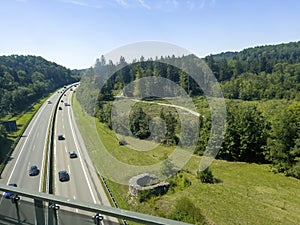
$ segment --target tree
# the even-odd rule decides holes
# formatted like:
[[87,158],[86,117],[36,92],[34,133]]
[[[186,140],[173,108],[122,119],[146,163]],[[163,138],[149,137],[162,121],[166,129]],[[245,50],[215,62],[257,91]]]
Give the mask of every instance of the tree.
[[284,110],[277,113],[274,118],[272,124],[272,128],[268,142],[268,147],[269,151],[268,158],[272,163],[275,169],[279,172],[283,172],[287,175],[294,176],[299,178],[300,147],[300,102],[293,102]]
[[175,129],[177,124],[177,120],[173,115],[171,112],[169,112],[166,114],[162,111],[161,110],[160,115],[161,119],[165,120],[166,126],[166,133],[165,137],[162,142],[167,145],[170,145],[177,144],[179,140],[177,136],[176,137]]
[[133,109],[129,116],[130,122],[130,128],[133,135],[141,139],[145,139],[149,137],[150,136],[150,132],[149,125],[150,117],[143,111],[141,107],[137,107]]
[[267,139],[268,125],[266,121],[261,114],[257,109],[255,105],[251,104],[243,103],[232,103],[228,104],[227,111],[227,120],[226,133],[224,139],[223,145],[220,151],[218,156],[222,158],[236,160],[236,161],[257,162],[265,162],[265,158],[264,156],[267,143]]

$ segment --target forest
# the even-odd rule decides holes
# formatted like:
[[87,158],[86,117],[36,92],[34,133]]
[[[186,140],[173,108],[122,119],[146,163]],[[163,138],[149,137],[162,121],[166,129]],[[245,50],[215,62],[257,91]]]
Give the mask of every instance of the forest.
[[9,114],[15,114],[24,110],[34,102],[47,94],[64,85],[76,81],[76,80],[73,76],[72,71],[64,67],[48,61],[41,57],[31,56],[14,55],[10,56],[0,56],[0,117],[3,117]]
[[[72,72],[71,70],[52,62],[46,60],[41,57],[34,56],[14,55],[9,56],[0,56],[0,121],[4,119],[8,119],[13,116],[21,113],[27,110],[36,102],[62,86],[79,80],[78,71]],[[7,133],[3,126],[0,123],[0,147],[7,137]]]
[[224,96],[233,99],[253,100],[266,99],[293,99],[300,100],[299,86],[300,78],[300,42],[292,42],[287,44],[264,46],[246,49],[240,52],[230,52],[207,56],[205,60],[214,73],[217,78],[223,85]]
[[[288,176],[300,177],[300,48],[300,42],[293,42],[285,44],[263,46],[246,49],[240,52],[229,52],[208,56],[203,59],[212,71],[221,86],[226,102],[227,112],[226,131],[218,158],[233,161],[239,161],[272,164],[274,172],[281,172]],[[194,153],[202,155],[210,135],[211,124],[209,107],[205,98],[209,92],[205,93],[199,85],[187,72],[191,68],[197,69],[202,66],[193,55],[178,57],[170,56],[147,60],[143,57],[129,64],[122,56],[117,64],[110,61],[106,62],[104,56],[96,60],[95,66],[88,69],[82,78],[80,87],[77,92],[77,99],[87,112],[97,117],[102,122],[112,129],[111,113],[113,102],[120,93],[125,97],[138,97],[144,100],[158,100],[178,94],[168,84],[161,89],[161,96],[155,96],[151,96],[151,88],[145,83],[140,82],[141,78],[148,77],[161,77],[172,81],[181,87],[200,107],[198,108],[205,117],[199,117],[199,126],[200,130],[199,139]],[[149,107],[136,105],[131,111],[130,118],[130,130],[137,138],[144,139],[150,137],[149,123],[151,116]],[[153,140],[167,145],[176,145],[180,140],[182,134],[178,133],[180,126],[177,115],[171,110],[165,109],[155,113],[166,122],[166,137]],[[126,135],[127,131],[119,127],[118,132]],[[202,82],[210,82],[209,78],[203,77]],[[137,84],[131,87],[129,83]],[[148,95],[149,99],[143,97]]]

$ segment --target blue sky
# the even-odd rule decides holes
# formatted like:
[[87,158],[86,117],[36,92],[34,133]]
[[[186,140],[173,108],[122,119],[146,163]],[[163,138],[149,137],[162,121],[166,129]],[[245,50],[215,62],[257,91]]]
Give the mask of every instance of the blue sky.
[[219,52],[241,50],[245,48],[261,45],[282,43],[300,40],[300,1],[296,0],[0,0],[0,55],[21,54],[38,55],[72,69],[86,68],[92,66],[97,58],[118,47],[136,42],[149,40],[162,41],[181,46],[201,57]]

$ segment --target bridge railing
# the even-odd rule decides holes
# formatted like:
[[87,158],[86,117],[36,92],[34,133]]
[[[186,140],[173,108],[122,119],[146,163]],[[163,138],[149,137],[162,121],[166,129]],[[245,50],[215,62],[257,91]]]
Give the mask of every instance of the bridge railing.
[[[95,204],[44,193],[37,193],[30,190],[0,184],[0,192],[1,196],[0,209],[0,224],[46,224],[51,225],[68,224],[73,225],[108,224],[113,225],[120,224],[117,219],[124,220],[130,223],[130,221],[141,224],[158,224],[183,225],[188,223],[180,222],[154,216],[102,205]],[[109,218],[117,218],[113,220]],[[4,193],[10,193],[8,195]]]

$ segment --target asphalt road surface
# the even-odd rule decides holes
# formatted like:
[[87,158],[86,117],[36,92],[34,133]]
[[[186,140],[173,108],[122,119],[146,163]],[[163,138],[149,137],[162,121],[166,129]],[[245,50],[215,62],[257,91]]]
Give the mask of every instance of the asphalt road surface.
[[[55,109],[55,105],[61,94],[56,92],[49,99],[51,103],[47,101],[43,104],[35,115],[22,136],[3,171],[1,177],[0,182],[4,184],[14,183],[21,187],[39,192],[42,191],[42,185],[44,181],[44,177],[42,175],[44,174],[47,144],[47,139],[50,122],[53,112]],[[29,206],[34,204],[32,203],[21,200],[17,205],[12,203],[10,199],[5,199],[1,194],[0,205],[0,219],[4,218],[7,221],[13,220],[18,218],[26,224],[35,224],[34,209]],[[36,176],[29,176],[29,170],[32,165],[36,165],[39,170],[39,174]],[[1,221],[5,224],[10,224],[5,222]]]
[[[72,102],[72,97],[73,91],[68,90],[60,103],[62,110],[58,110],[55,127],[54,156],[54,194],[86,202],[110,206],[109,202],[90,159],[83,141],[74,119],[71,102]],[[68,209],[64,208],[63,210],[58,210],[59,224],[93,224],[92,217],[95,215],[85,212],[79,211],[76,209]],[[63,182],[59,181],[58,172],[62,170],[67,170],[71,180]],[[113,218],[104,217],[102,224],[119,224],[117,220]],[[70,158],[69,151],[73,151],[77,154],[77,158]],[[61,134],[64,136],[64,140],[58,140],[58,135]],[[85,217],[81,217],[75,213],[78,213],[87,216],[90,220]],[[74,216],[70,216],[72,212]]]
[[[55,127],[54,156],[53,170],[54,176],[54,194],[66,197],[96,204],[110,205],[110,204],[92,164],[78,129],[74,120],[71,103],[72,91],[68,90],[62,98],[64,102],[58,103],[62,110],[58,110]],[[46,166],[46,154],[48,133],[51,119],[57,102],[62,94],[61,91],[54,94],[49,99],[52,103],[45,102],[38,111],[28,126],[11,156],[1,176],[0,182],[4,184],[16,183],[20,187],[40,192],[42,191]],[[24,198],[19,200],[17,204],[13,203],[10,199],[6,199],[1,194],[0,205],[0,224],[16,224],[16,220],[21,224],[36,224],[35,212],[35,208],[32,200]],[[54,221],[57,225],[66,224],[81,224],[94,224],[91,213],[64,207],[57,211],[58,220]],[[58,178],[58,171],[67,170],[70,176],[70,180],[66,182],[60,182]],[[40,171],[37,176],[29,176],[29,170],[32,165],[36,165]],[[104,221],[100,224],[119,224],[115,218],[104,217]],[[70,151],[75,151],[78,157],[72,159],[68,156]],[[60,141],[56,138],[59,133],[64,135],[65,139]],[[65,106],[65,102],[69,103],[69,106]]]

